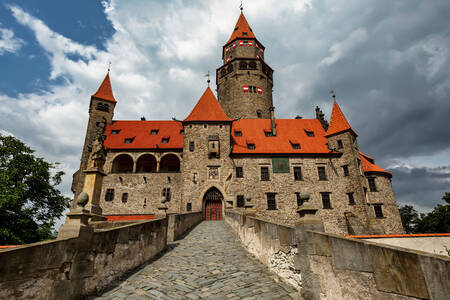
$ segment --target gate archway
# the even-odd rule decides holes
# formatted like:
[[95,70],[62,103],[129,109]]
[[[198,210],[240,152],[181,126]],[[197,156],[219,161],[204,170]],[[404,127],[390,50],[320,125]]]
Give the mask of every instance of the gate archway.
[[222,211],[223,194],[216,188],[212,187],[205,193],[203,201],[203,214],[204,220],[223,220]]

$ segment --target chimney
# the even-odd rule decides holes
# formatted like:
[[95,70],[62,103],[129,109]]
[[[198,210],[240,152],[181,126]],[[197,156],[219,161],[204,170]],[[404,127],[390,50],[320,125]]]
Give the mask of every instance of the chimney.
[[271,123],[271,127],[272,135],[275,136],[276,136],[276,126],[275,122],[274,109],[276,109],[272,106],[271,108],[270,106],[270,113]]
[[325,120],[324,116],[325,116],[321,109],[317,106],[316,106],[315,110],[316,116],[316,120],[317,118],[320,122],[325,131],[327,131],[328,127],[329,127],[329,123]]

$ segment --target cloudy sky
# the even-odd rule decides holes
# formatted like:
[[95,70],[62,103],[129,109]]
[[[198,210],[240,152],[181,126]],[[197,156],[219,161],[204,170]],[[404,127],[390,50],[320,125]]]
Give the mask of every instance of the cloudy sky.
[[[438,203],[444,192],[450,189],[450,2],[446,0],[300,0],[294,1],[244,0],[244,12],[258,39],[266,46],[265,60],[274,70],[274,101],[278,118],[291,118],[298,114],[312,119],[315,106],[319,105],[329,117],[332,104],[329,91],[335,90],[339,104],[359,137],[360,150],[376,158],[376,163],[394,173],[393,184],[399,204],[414,204],[419,211],[428,211]],[[0,5],[0,130],[22,139],[47,160],[60,163],[66,175],[60,189],[70,196],[71,175],[78,167],[87,122],[89,100],[103,79],[111,60],[111,81],[118,104],[115,111],[115,119],[138,119],[143,115],[148,119],[185,118],[207,86],[204,76],[209,70],[213,75],[221,63],[221,47],[228,39],[238,18],[240,0],[167,1],[120,0],[100,1],[85,0],[71,1],[21,1],[3,0]]]

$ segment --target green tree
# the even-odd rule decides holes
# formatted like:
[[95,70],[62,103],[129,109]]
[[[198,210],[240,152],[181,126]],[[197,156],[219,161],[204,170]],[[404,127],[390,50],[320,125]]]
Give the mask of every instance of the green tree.
[[13,137],[0,135],[0,244],[18,244],[31,243],[51,238],[55,235],[52,230],[56,220],[60,217],[69,203],[69,198],[63,196],[55,187],[60,184],[64,172],[55,170],[56,164],[51,164],[40,158],[33,155],[34,151],[19,140]]
[[426,214],[421,214],[420,219],[415,230],[419,233],[450,233],[450,193],[446,192],[442,198],[448,205],[442,205],[438,204],[432,211]]
[[402,223],[406,233],[408,234],[415,233],[416,231],[416,227],[419,220],[419,216],[417,212],[412,205],[406,205],[399,208],[399,211]]

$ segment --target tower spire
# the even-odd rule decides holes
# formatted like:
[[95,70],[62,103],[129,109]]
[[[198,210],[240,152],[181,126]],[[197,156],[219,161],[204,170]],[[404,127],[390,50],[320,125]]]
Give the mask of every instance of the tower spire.
[[92,97],[108,101],[113,102],[115,103],[116,101],[113,94],[109,75],[109,68],[108,71],[103,81],[95,94],[92,95]]

